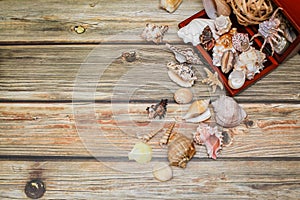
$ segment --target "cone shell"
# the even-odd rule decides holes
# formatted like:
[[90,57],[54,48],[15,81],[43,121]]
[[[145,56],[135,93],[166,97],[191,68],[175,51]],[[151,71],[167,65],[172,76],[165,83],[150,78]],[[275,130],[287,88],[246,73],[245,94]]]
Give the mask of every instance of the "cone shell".
[[219,98],[214,102],[212,104],[215,114],[216,121],[219,125],[224,127],[228,127],[228,128],[237,126],[246,118],[247,114],[233,98],[226,96],[222,96]]
[[160,3],[160,7],[166,10],[171,13],[175,11],[179,6],[182,2],[182,0],[161,0]]
[[192,118],[194,118],[200,115],[206,111],[208,107],[210,100],[208,99],[206,100],[198,100],[193,102],[189,108],[187,113],[183,116],[183,119],[186,120]]

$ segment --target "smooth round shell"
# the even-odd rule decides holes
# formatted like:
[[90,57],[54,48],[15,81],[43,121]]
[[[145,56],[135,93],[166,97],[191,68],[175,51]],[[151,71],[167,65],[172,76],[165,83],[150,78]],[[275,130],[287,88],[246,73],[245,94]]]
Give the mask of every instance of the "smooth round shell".
[[190,89],[185,88],[181,88],[177,90],[174,94],[174,99],[176,103],[181,104],[186,104],[191,102],[193,98],[193,94]]
[[242,87],[244,85],[246,77],[244,72],[239,70],[235,70],[231,72],[228,78],[228,82],[229,86],[233,89],[238,89]]
[[152,158],[152,149],[149,145],[142,142],[139,142],[135,144],[132,150],[128,155],[129,160],[134,160],[139,163],[144,164],[150,162]]
[[166,163],[158,163],[153,166],[153,176],[158,180],[162,182],[166,181],[171,180],[173,176],[173,172],[171,167]]

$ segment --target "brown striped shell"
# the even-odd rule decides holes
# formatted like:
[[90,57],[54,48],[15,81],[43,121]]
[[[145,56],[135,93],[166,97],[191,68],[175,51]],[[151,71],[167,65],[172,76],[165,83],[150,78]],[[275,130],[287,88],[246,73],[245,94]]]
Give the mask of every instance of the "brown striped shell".
[[176,133],[174,132],[171,137],[172,137],[168,147],[168,157],[170,164],[170,165],[175,166],[182,167],[180,168],[185,168],[188,161],[193,157],[196,152],[196,150],[193,141],[185,136],[179,133]]

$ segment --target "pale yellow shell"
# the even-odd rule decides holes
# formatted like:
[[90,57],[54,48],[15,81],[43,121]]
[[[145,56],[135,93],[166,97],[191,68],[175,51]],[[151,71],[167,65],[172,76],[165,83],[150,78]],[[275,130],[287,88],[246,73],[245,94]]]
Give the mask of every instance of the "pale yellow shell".
[[142,142],[139,142],[135,144],[132,150],[128,155],[129,160],[134,160],[139,163],[144,164],[150,162],[152,158],[152,149],[149,145]]
[[184,120],[191,118],[197,117],[198,116],[206,111],[208,107],[210,100],[208,99],[206,100],[197,100],[192,103],[188,110],[188,111],[183,117]]

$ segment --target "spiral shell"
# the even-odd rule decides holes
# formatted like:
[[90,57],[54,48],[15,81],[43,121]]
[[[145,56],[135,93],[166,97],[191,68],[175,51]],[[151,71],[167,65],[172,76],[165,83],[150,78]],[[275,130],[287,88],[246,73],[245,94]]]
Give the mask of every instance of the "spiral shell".
[[173,137],[168,147],[168,159],[170,163],[170,165],[175,166],[182,167],[180,168],[185,168],[188,161],[193,157],[196,152],[196,150],[193,141],[185,136],[179,133],[173,133],[172,136]]

